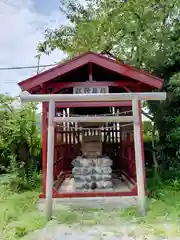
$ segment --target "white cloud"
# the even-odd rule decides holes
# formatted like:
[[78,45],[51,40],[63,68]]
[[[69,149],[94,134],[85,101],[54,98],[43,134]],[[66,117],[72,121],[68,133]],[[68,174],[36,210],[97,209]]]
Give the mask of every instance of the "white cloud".
[[[36,52],[37,43],[43,39],[43,35],[44,31],[47,27],[53,28],[57,27],[61,24],[66,21],[63,16],[60,15],[60,11],[58,9],[53,12],[48,16],[38,12],[34,9],[32,0],[18,0],[14,1],[10,0],[0,0],[0,30],[1,34],[0,39],[0,67],[18,66],[31,65],[37,64],[37,59],[35,58]],[[37,71],[35,70],[28,69],[24,70],[12,70],[0,71],[0,93],[9,93],[12,95],[18,95],[20,90],[16,83],[29,77]],[[59,61],[63,56],[62,52],[57,51],[49,56],[43,56],[41,59],[41,64],[50,64]]]

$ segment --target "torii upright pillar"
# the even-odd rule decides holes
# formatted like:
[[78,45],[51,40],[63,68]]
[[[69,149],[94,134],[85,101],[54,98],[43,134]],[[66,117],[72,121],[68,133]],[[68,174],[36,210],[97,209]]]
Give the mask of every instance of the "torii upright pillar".
[[139,103],[137,98],[136,98],[132,100],[133,119],[134,133],[134,138],[135,156],[136,169],[137,187],[138,194],[139,210],[141,215],[144,216],[145,216],[146,212],[145,200],[146,196],[145,195],[144,176],[144,165],[143,167],[144,162],[142,156],[142,151],[141,132],[140,124],[139,107]]
[[49,101],[49,105],[48,122],[48,137],[47,156],[47,168],[46,185],[47,189],[46,190],[46,216],[47,220],[50,220],[52,215],[52,203],[53,185],[53,172],[54,154],[54,124],[53,120],[55,116],[55,105],[54,101]]

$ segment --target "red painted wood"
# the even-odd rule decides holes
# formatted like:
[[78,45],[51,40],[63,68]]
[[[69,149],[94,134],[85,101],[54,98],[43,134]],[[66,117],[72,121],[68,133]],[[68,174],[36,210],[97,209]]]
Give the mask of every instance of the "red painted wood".
[[98,65],[102,66],[102,67],[111,71],[113,71],[122,75],[139,81],[156,88],[161,88],[163,84],[163,83],[162,79],[155,77],[149,74],[136,69],[128,65],[118,63],[115,61],[111,61],[108,59],[102,56],[96,55],[97,56],[91,54],[89,57],[89,61]]
[[[83,192],[71,193],[57,193],[54,189],[53,192],[53,198],[78,198],[83,197],[81,198],[88,197],[112,197],[129,196],[137,196],[137,192],[136,189],[134,189],[130,192],[85,192],[81,193]],[[45,199],[45,195],[42,193],[41,192],[40,197],[41,199]]]
[[57,126],[55,126],[54,142],[54,172],[53,177],[54,175],[54,180],[58,179],[57,178],[57,173],[58,175],[57,170],[56,164],[57,162],[57,152],[55,148],[55,147],[57,144]]
[[125,171],[122,171],[122,173],[127,179],[131,184],[136,185],[136,183],[135,179],[131,178]]
[[128,161],[128,166],[129,170],[128,168],[128,173],[130,173],[132,169],[131,170],[132,156],[131,145],[130,138],[130,134],[128,131],[127,136],[127,147]]
[[40,193],[39,198],[41,199],[45,199],[45,194],[44,193]]
[[22,90],[30,91],[33,88],[37,86],[45,83],[49,81],[65,74],[81,67],[86,64],[91,63],[97,64],[98,65],[112,72],[115,72],[119,74],[124,76],[129,77],[143,83],[156,88],[161,88],[163,84],[163,80],[129,66],[121,63],[118,63],[115,61],[99,54],[91,53],[91,52],[79,56],[79,57],[73,59],[48,70],[41,73],[30,78],[19,83],[18,83]]
[[138,195],[137,186],[136,184],[131,191],[132,195],[137,196]]
[[133,191],[129,191],[131,192],[80,192],[64,193],[57,193],[57,191],[54,195],[53,193],[53,198],[71,198],[88,197],[110,197],[127,196],[137,196],[137,194]]
[[[55,189],[53,189],[53,198],[69,198],[84,197],[110,197],[114,196],[112,197],[125,196],[137,196],[137,186],[135,185],[131,190],[131,192],[116,192],[118,193],[113,192],[109,193],[111,192],[101,192],[92,194],[87,192],[88,193],[79,193],[81,194],[71,193],[64,194],[60,193],[62,194],[57,193]],[[39,197],[42,199],[45,199],[45,196],[42,192]],[[147,196],[151,194],[148,191],[147,190],[146,193]],[[98,194],[98,196],[96,195]]]
[[[118,86],[124,89],[128,92],[135,92],[136,90],[136,86],[137,86],[139,82],[134,80],[130,81],[128,80],[130,79],[123,78],[125,79],[121,80],[123,84],[123,86]],[[52,92],[50,93],[56,93],[61,90],[58,89],[62,89],[65,87],[63,86],[62,86],[61,82],[54,82],[53,80],[46,83],[44,84],[48,87],[46,88],[52,88]],[[140,87],[140,91],[143,92],[148,92],[152,91],[152,87],[148,85],[141,83]],[[42,94],[42,91],[41,86],[37,86],[33,88],[29,91],[32,94]],[[71,82],[63,82],[64,83],[68,85],[68,83],[71,85]],[[81,83],[87,83],[82,81]],[[103,81],[99,81],[97,82],[101,82]],[[127,81],[127,85],[126,83]],[[109,86],[111,86],[110,84]],[[67,89],[66,90],[67,92]]]
[[[88,107],[110,107],[114,106],[112,107],[132,106],[132,102],[130,101],[122,101],[120,102],[56,102],[56,108],[71,108]],[[49,104],[45,103],[46,108],[48,109],[48,105]]]
[[[64,142],[59,145],[55,146],[55,151],[56,149],[58,158],[57,156],[56,168],[57,174],[58,176],[61,171],[70,171],[72,170],[72,166],[71,163],[74,158],[80,154],[80,145],[77,143],[75,143],[72,145],[66,143],[66,138],[64,138]],[[66,132],[66,134],[67,136],[74,132]]]
[[92,67],[92,63],[88,63],[88,71],[89,77],[89,81],[93,81]]
[[121,155],[122,153],[121,160],[121,168],[132,180],[133,178],[135,182],[136,180],[135,154],[134,146],[133,131],[133,126],[127,126],[129,127],[125,127],[121,128]]
[[111,86],[124,88],[127,92],[130,92],[130,87],[134,87],[135,88],[138,82],[137,83],[133,81],[126,81],[125,79],[122,81],[123,80],[119,81],[120,80],[114,81],[96,81],[76,82],[50,82],[47,84],[46,85],[47,89],[49,87],[53,88],[53,93],[56,93],[62,89],[66,88],[79,87],[79,86],[84,87],[90,87],[107,86]]

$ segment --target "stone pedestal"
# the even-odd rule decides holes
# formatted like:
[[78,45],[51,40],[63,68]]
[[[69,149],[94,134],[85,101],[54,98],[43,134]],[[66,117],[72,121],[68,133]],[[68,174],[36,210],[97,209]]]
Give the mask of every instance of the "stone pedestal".
[[72,163],[73,167],[72,174],[74,178],[75,182],[76,190],[81,191],[109,190],[107,189],[112,190],[112,170],[111,165],[112,167],[112,161],[111,159],[107,157],[92,158],[76,157],[78,158],[74,159]]

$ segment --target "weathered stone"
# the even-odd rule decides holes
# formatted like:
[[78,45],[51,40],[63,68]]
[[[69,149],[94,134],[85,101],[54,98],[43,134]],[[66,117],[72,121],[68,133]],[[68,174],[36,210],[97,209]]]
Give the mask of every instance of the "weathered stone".
[[102,179],[102,175],[97,174],[93,174],[92,176],[92,180],[95,181],[101,181]]
[[105,180],[104,184],[104,188],[108,188],[108,189],[113,187],[113,186],[112,182],[108,181],[106,182]]
[[95,167],[94,169],[96,174],[102,174],[102,168],[100,167]]
[[89,183],[85,183],[84,187],[85,189],[89,189],[90,188],[90,184]]
[[103,181],[98,181],[97,184],[97,188],[100,189],[104,188],[104,186]]
[[101,189],[110,189],[112,188],[111,175],[112,171],[111,167],[112,163],[112,160],[107,157],[95,158],[94,158],[77,157],[77,158],[73,160],[72,165],[74,166],[72,172],[73,177],[74,177],[76,188],[79,189],[86,191],[89,189],[95,190],[96,188]]
[[74,167],[72,170],[72,174],[75,175],[81,175],[81,168],[79,167]]
[[108,176],[108,174],[106,175],[102,175],[102,180],[106,181],[110,181],[112,177],[111,177],[110,173]]
[[91,189],[93,190],[97,188],[97,186],[96,182],[93,182],[91,185]]
[[85,182],[76,182],[76,189],[81,189],[85,188]]
[[104,175],[105,174],[111,174],[112,172],[112,168],[110,167],[105,167],[102,169]]
[[86,177],[85,175],[85,180],[88,182],[94,181],[93,177],[91,175],[87,175]]

